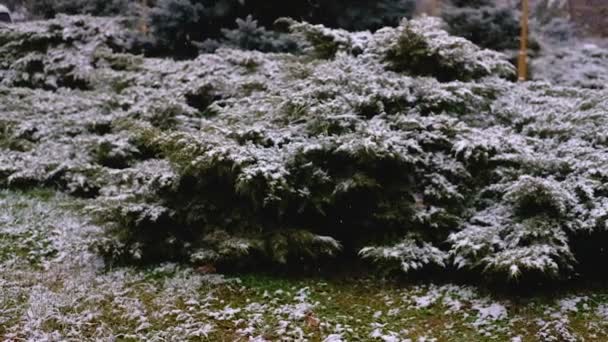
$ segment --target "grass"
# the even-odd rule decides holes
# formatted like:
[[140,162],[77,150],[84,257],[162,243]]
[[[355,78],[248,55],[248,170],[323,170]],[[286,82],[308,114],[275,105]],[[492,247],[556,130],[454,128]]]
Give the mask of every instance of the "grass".
[[162,340],[207,341],[289,340],[294,341],[463,341],[566,341],[571,340],[608,341],[608,291],[603,287],[585,287],[523,297],[508,295],[491,295],[490,291],[465,285],[417,283],[369,278],[349,278],[287,277],[259,274],[240,274],[226,278],[216,275],[201,274],[190,268],[169,264],[143,269],[126,268],[107,270],[85,246],[97,237],[83,214],[85,203],[45,189],[27,192],[0,192],[0,298],[0,340],[83,340],[114,339],[118,341]]

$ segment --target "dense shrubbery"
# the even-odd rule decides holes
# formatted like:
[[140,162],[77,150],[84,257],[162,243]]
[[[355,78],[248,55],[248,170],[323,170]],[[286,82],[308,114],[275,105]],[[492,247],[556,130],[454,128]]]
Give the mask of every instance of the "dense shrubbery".
[[[602,259],[608,208],[606,134],[608,99],[604,90],[558,87],[544,83],[514,84],[507,81],[513,69],[501,54],[480,49],[466,40],[449,36],[435,19],[404,21],[399,27],[356,33],[286,20],[291,32],[308,40],[303,56],[222,49],[185,62],[137,57],[119,52],[124,37],[115,20],[63,17],[55,20],[0,29],[0,90],[2,116],[0,123],[0,183],[4,187],[54,186],[79,196],[96,197],[90,209],[108,225],[108,235],[97,247],[113,260],[145,263],[165,260],[249,266],[272,264],[304,265],[342,256],[359,256],[377,262],[382,269],[419,270],[431,268],[461,268],[502,278],[567,277]],[[86,80],[86,87],[73,87],[72,78]]]
[[[224,46],[264,51],[291,52],[298,50],[299,46],[286,35],[272,30],[275,20],[285,16],[316,23],[352,30],[375,30],[388,25],[396,25],[403,16],[411,16],[415,7],[415,0],[383,0],[379,1],[349,0],[313,2],[306,0],[290,1],[230,0],[158,0],[148,2],[152,6],[148,14],[151,33],[150,37],[139,37],[139,43],[151,55],[175,55],[179,57],[195,57],[199,51],[212,52],[220,46]],[[139,2],[131,0],[59,0],[34,0],[26,3],[27,10],[35,17],[52,18],[59,14],[89,14],[98,16],[119,15],[128,16],[142,14]]]
[[129,0],[30,0],[24,2],[26,7],[31,14],[36,17],[47,18],[53,18],[58,14],[87,14],[99,16],[120,15],[125,15],[130,11],[133,1]]
[[605,57],[608,52],[604,47],[605,43],[598,39],[589,39],[581,28],[571,20],[567,1],[543,0],[534,3],[535,7],[532,13],[530,22],[531,34],[538,49],[532,55],[529,66],[530,78],[536,80],[547,81],[555,84],[587,88],[600,89],[604,88],[608,76],[605,71],[607,66]]
[[334,1],[314,2],[302,0],[286,2],[275,0],[271,1],[251,0],[246,1],[228,0],[217,1],[203,0],[159,0],[152,9],[150,22],[154,37],[158,39],[162,47],[169,47],[176,53],[184,55],[195,55],[198,47],[205,51],[212,51],[214,47],[222,45],[265,51],[293,51],[297,46],[284,35],[270,31],[276,20],[282,17],[290,17],[315,23],[352,30],[374,30],[387,25],[396,25],[402,17],[412,15],[415,5],[414,0],[346,1]]
[[531,62],[533,77],[538,80],[548,81],[557,84],[596,89],[605,89],[608,82],[608,74],[605,73],[608,68],[608,49],[599,45],[592,41],[584,41],[578,42],[570,41],[571,44],[558,45],[546,47],[544,52]]
[[605,89],[608,79],[607,71],[608,65],[606,42],[599,39],[593,39],[585,38],[585,34],[568,17],[567,2],[543,0],[537,3],[532,23],[533,30],[542,48],[539,54],[531,60],[531,76],[536,80],[548,81],[556,84],[595,89]]
[[448,30],[451,34],[464,37],[476,44],[483,47],[501,51],[501,50],[517,49],[520,26],[514,10],[510,8],[497,6],[493,0],[452,0],[451,3],[444,7],[442,15],[448,26]]

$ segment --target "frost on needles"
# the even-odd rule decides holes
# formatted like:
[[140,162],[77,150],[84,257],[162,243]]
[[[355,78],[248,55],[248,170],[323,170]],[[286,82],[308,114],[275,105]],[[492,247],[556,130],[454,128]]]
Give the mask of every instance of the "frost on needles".
[[351,32],[291,21],[283,22],[296,37],[306,40],[307,56],[222,49],[187,62],[138,57],[128,53],[128,36],[118,20],[82,17],[61,17],[55,20],[1,29],[0,66],[0,149],[0,185],[11,188],[50,186],[78,196],[95,198],[87,210],[107,226],[107,235],[97,243],[98,251],[119,262],[149,263],[170,260],[258,267],[276,264],[313,265],[346,255],[372,261],[379,269],[409,272],[433,268],[464,269],[502,278],[521,279],[530,276],[565,278],[602,260],[608,219],[607,91],[558,86],[545,83],[512,84],[513,69],[504,56],[447,34],[436,19],[423,18],[374,32]]

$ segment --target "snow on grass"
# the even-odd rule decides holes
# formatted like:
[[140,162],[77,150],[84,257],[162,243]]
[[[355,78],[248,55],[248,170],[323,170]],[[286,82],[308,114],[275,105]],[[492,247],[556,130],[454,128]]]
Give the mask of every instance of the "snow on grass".
[[584,297],[580,297],[574,296],[576,297],[571,297],[562,299],[558,301],[559,308],[559,312],[562,313],[574,312],[578,312],[578,305],[588,300],[588,298]]
[[350,282],[322,281],[318,279],[288,279],[246,275],[233,279],[214,274],[203,274],[176,264],[164,264],[145,269],[123,268],[108,269],[100,258],[88,248],[101,230],[89,221],[86,214],[87,200],[79,200],[50,192],[39,191],[27,193],[0,192],[0,338],[4,340],[54,341],[61,340],[181,340],[278,341],[438,341],[460,339],[482,341],[502,340],[523,341],[540,339],[547,341],[606,340],[607,297],[593,294],[570,294],[551,301],[523,303],[489,297],[477,288],[457,285],[402,285],[375,280],[354,280]]
[[505,319],[507,316],[507,312],[506,308],[502,305],[497,303],[491,303],[490,305],[486,306],[478,304],[474,305],[474,309],[478,311],[478,318],[475,323],[475,325],[486,325],[490,322],[497,321],[495,320]]

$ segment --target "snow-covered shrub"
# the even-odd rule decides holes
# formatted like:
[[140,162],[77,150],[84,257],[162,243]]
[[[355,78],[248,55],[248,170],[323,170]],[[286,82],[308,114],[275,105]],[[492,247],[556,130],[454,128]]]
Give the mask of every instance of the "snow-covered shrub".
[[[127,114],[121,111],[130,105],[128,100],[121,100],[107,92],[112,82],[120,73],[137,68],[115,68],[116,63],[102,61],[116,61],[120,59],[142,63],[137,57],[113,52],[128,47],[128,34],[125,30],[120,19],[101,19],[85,17],[60,17],[52,21],[29,22],[3,27],[0,31],[0,51],[0,87],[1,91],[0,109],[3,118],[2,153],[2,184],[15,187],[26,187],[39,185],[54,186],[74,194],[85,196],[95,196],[100,188],[102,169],[93,158],[96,147],[119,143],[102,137],[112,132],[112,122]],[[129,139],[123,136],[122,141]]]
[[429,267],[431,265],[445,267],[448,256],[445,252],[427,242],[419,242],[410,238],[406,238],[396,245],[388,247],[366,247],[362,249],[359,254],[365,258],[369,258],[382,263],[386,263],[385,267],[389,270],[396,265],[401,271],[408,272]]
[[593,237],[604,240],[604,189],[602,172],[598,172],[608,160],[604,148],[597,148],[605,144],[604,133],[599,131],[606,119],[601,113],[607,104],[602,93],[571,88],[552,87],[546,84],[533,84],[523,89],[519,88],[496,103],[498,117],[505,119],[519,136],[510,139],[514,151],[496,155],[493,159],[502,166],[497,170],[499,177],[481,193],[487,207],[473,216],[463,230],[451,236],[452,252],[459,267],[480,268],[519,277],[521,271],[526,270],[547,275],[566,275],[573,267],[580,267],[575,260],[590,260],[589,255],[603,255],[602,248],[593,248],[589,241]]
[[131,143],[127,137],[116,135],[108,134],[101,138],[100,138],[91,151],[95,163],[110,168],[119,169],[128,167],[132,162],[132,160],[137,158],[139,154],[138,148]]
[[[348,31],[340,29],[331,29],[319,24],[315,25],[305,22],[300,22],[287,18],[282,18],[277,21],[277,25],[283,25],[287,26],[289,31],[301,37],[310,44],[307,48],[307,52],[318,58],[327,59],[333,58],[340,51],[344,51],[350,53],[360,53],[362,48],[359,40],[353,40],[354,36]],[[364,44],[371,34],[367,32],[362,32],[360,41]]]
[[542,54],[531,61],[532,75],[534,79],[539,80],[548,81],[556,84],[595,89],[605,89],[608,81],[608,50],[605,46],[599,45],[596,42],[583,40],[582,42],[571,42],[571,44],[563,44],[548,46],[544,49]]
[[[63,18],[52,21],[0,29],[2,85],[0,89],[0,186],[5,187],[53,186],[81,196],[97,197],[89,210],[108,227],[106,237],[98,242],[98,249],[115,260],[145,263],[168,260],[250,266],[273,264],[306,265],[341,255],[366,258],[382,267],[412,271],[429,267],[462,268],[499,277],[524,279],[531,275],[565,277],[603,258],[608,219],[607,124],[608,97],[605,90],[560,87],[545,83],[514,84],[507,81],[514,70],[501,54],[481,49],[463,39],[450,36],[431,18],[403,22],[399,27],[356,33],[286,20],[292,31],[309,39],[307,56],[224,49],[185,62],[131,56],[116,49],[121,27],[111,19]],[[63,52],[71,54],[90,81],[87,88],[17,86],[9,76],[15,61],[41,60],[51,68]],[[49,40],[49,32],[71,32],[69,45],[61,34]],[[45,49],[31,48],[42,41]]]
[[487,76],[509,77],[513,72],[513,68],[505,59],[503,55],[493,51],[481,49],[465,39],[451,36],[441,28],[442,24],[439,19],[426,17],[421,19],[409,21],[405,20],[397,28],[384,28],[373,34],[368,32],[351,33],[343,30],[329,29],[321,25],[314,25],[283,19],[279,22],[290,24],[291,31],[302,36],[310,45],[310,49],[317,58],[333,58],[339,51],[358,56],[363,60],[372,59],[375,63],[384,62],[389,70],[416,76],[432,76],[442,81],[461,80],[466,81]]
[[0,49],[0,84],[4,86],[38,88],[53,90],[62,87],[83,90],[91,90],[94,86],[94,62],[97,49],[125,49],[128,45],[129,37],[120,23],[120,19],[109,20],[78,17],[62,17],[53,22],[29,22],[3,28]]
[[563,0],[541,0],[536,5],[531,24],[531,28],[542,49],[530,62],[531,79],[551,82],[558,85],[579,87],[595,89],[604,89],[608,77],[606,60],[608,53],[606,41],[599,37],[589,38],[584,29],[573,21],[568,10],[568,2]]
[[[440,80],[467,80],[491,75],[504,76],[509,75],[512,69],[498,53],[488,50],[483,50],[465,39],[450,36],[447,32],[440,30],[441,21],[428,18],[424,20],[404,22],[400,27],[396,29],[397,37],[389,37],[392,41],[386,55],[386,59],[392,69],[398,72],[408,72],[415,75],[426,76],[432,76]],[[388,35],[388,30],[384,30],[384,33]]]
[[[477,115],[475,107],[487,101],[481,94],[497,92],[505,86],[502,80],[481,90],[474,83],[442,84],[430,79],[418,79],[387,71],[392,68],[386,61],[386,53],[394,43],[388,38],[411,34],[426,37],[435,53],[447,53],[453,45],[464,50],[453,54],[463,68],[486,74],[506,75],[512,69],[499,55],[479,50],[466,41],[446,36],[430,18],[428,23],[403,23],[413,28],[384,29],[376,34],[355,33],[292,22],[292,30],[309,37],[309,32],[325,32],[328,37],[344,37],[342,48],[327,60],[308,63],[309,58],[223,50],[174,67],[177,73],[171,75],[166,64],[142,64],[137,73],[151,75],[132,80],[135,84],[122,91],[120,97],[144,96],[126,112],[126,118],[149,123],[130,126],[137,149],[170,160],[177,174],[171,187],[146,191],[108,206],[116,209],[100,212],[105,220],[115,220],[115,236],[123,236],[109,253],[151,260],[182,258],[200,262],[271,260],[281,263],[334,255],[342,249],[355,252],[368,245],[381,246],[406,233],[430,248],[446,239],[452,226],[457,226],[464,209],[459,202],[463,197],[455,183],[471,178],[468,172],[452,153],[453,144],[448,142],[455,135],[463,137],[458,141],[471,140],[476,133],[448,115]],[[144,87],[162,69],[169,99],[178,101],[170,106],[174,125],[160,128],[155,118],[160,104]],[[119,140],[108,132],[98,142],[112,153],[121,153],[115,146]],[[100,201],[108,204],[105,193],[102,187]],[[446,115],[426,116],[435,111],[445,111]],[[113,172],[130,174],[131,167]],[[424,257],[410,262],[423,266]],[[440,165],[446,161],[455,164],[447,168]],[[259,255],[263,258],[243,258],[244,255]],[[318,41],[313,38],[310,45],[313,50]],[[309,68],[305,74],[293,70]],[[362,255],[372,256],[371,248]],[[441,63],[451,63],[447,56]]]

